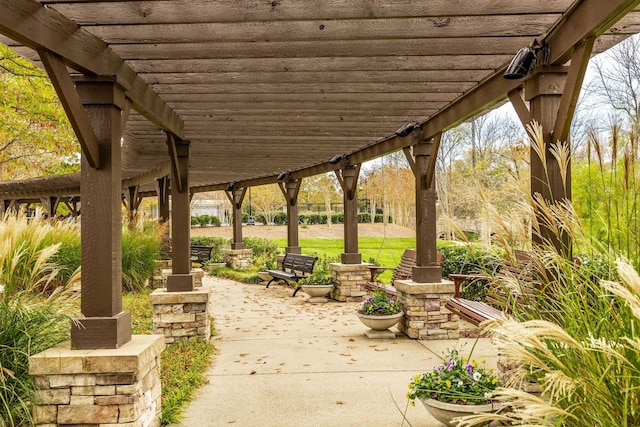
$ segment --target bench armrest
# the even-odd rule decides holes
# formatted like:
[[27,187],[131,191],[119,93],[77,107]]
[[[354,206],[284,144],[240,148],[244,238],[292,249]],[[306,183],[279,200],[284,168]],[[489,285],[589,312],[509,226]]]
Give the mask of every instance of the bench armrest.
[[449,278],[453,280],[455,289],[454,292],[454,297],[459,299],[460,295],[460,290],[462,283],[466,281],[485,280],[489,280],[489,277],[481,274],[449,274]]

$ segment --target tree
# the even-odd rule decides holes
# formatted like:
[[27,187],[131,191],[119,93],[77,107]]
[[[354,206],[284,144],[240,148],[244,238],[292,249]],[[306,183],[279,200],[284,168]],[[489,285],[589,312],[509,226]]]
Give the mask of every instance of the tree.
[[595,77],[590,83],[587,89],[596,106],[609,107],[622,114],[624,120],[628,120],[631,126],[637,127],[640,114],[640,54],[640,36],[636,35],[625,40],[612,48],[606,53],[596,58],[592,61]]
[[332,215],[331,203],[341,200],[338,189],[339,185],[333,173],[326,173],[324,174],[308,177],[302,180],[300,195],[305,201],[313,203],[324,203],[328,221],[327,222],[330,227],[332,222],[329,220]]
[[282,211],[284,205],[286,207],[286,201],[282,193],[276,184],[271,184],[252,188],[252,197],[251,201],[254,214],[261,215],[263,216],[267,224],[273,224],[275,215],[278,211]]
[[79,170],[79,146],[69,122],[46,73],[20,57],[6,46],[0,44],[0,91],[4,94],[0,103],[0,178],[4,180],[9,179],[22,179],[73,172]]

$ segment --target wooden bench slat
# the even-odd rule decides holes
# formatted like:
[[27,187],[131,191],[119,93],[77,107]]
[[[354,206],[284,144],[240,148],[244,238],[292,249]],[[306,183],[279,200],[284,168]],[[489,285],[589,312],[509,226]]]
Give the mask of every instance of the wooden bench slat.
[[[537,282],[531,265],[532,261],[531,255],[525,251],[514,251],[515,261],[507,260],[494,278],[480,274],[452,274],[448,276],[454,281],[454,297],[445,304],[445,308],[458,315],[463,319],[477,326],[484,321],[489,320],[504,318],[508,309],[509,304],[523,302],[523,296],[530,296],[534,294]],[[472,301],[460,297],[460,290],[463,283],[477,280],[489,280],[490,288],[485,302]],[[509,291],[500,284],[504,279],[516,279],[519,285],[518,294]],[[491,305],[496,305],[504,309],[500,310]]]

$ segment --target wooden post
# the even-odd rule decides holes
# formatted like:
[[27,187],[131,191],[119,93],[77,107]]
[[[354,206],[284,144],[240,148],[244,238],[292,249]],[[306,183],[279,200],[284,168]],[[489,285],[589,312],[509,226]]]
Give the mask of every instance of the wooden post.
[[191,274],[190,243],[190,212],[189,201],[190,197],[188,177],[190,141],[184,141],[170,136],[168,138],[169,153],[172,165],[171,180],[171,213],[172,259],[172,274],[167,277],[167,292],[190,291],[194,290],[194,280]]
[[345,252],[341,255],[342,264],[360,264],[362,261],[362,257],[358,250],[358,230],[357,183],[360,170],[360,164],[357,165],[349,165],[335,171],[337,177],[343,190],[344,224],[343,223],[344,233],[344,248]]
[[71,346],[76,349],[117,348],[131,340],[131,314],[122,311],[121,216],[121,111],[125,103],[124,90],[115,80],[103,78],[87,78],[76,81],[76,88],[96,136],[101,161],[99,169],[92,168],[83,150],[81,158],[81,197],[83,203],[81,221],[81,257],[82,261],[81,310],[85,318],[71,324]]
[[238,188],[232,187],[225,192],[233,207],[232,221],[233,233],[233,237],[231,245],[231,249],[245,249],[245,245],[242,239],[242,205],[247,189],[245,188]]
[[416,265],[412,270],[412,281],[419,283],[437,283],[442,282],[441,267],[437,262],[436,239],[436,198],[434,173],[435,167],[435,156],[437,155],[441,134],[439,134],[432,140],[424,141],[420,137],[420,142],[412,147],[412,154],[407,148],[404,151],[415,177],[416,231]]
[[293,179],[285,181],[286,183],[278,182],[279,186],[287,202],[287,239],[288,245],[285,249],[285,253],[301,254],[301,248],[299,245],[299,221],[297,200],[301,183],[301,179]]
[[126,189],[125,194],[125,198],[128,215],[128,225],[129,229],[132,229],[136,214],[139,207],[142,199],[138,196],[139,190],[139,186],[130,186]]
[[156,190],[158,201],[158,218],[160,223],[166,223],[169,219],[169,179],[167,176],[156,179]]
[[[535,74],[525,83],[525,96],[530,106],[531,118],[539,123],[542,128],[545,154],[545,162],[541,159],[533,148],[530,149],[530,170],[531,196],[540,196],[545,200],[552,203],[566,199],[571,201],[571,174],[570,165],[567,165],[566,176],[561,171],[561,166],[550,150],[553,143],[557,142],[553,135],[564,89],[567,72],[566,68],[556,67],[540,71]],[[555,232],[544,225],[545,221],[540,212],[535,212],[539,218],[540,234],[533,233],[532,240],[534,244],[549,243],[553,245],[559,253],[570,253],[570,245],[569,236],[565,234],[557,236]]]
[[59,196],[50,196],[41,198],[41,202],[48,215],[49,218],[54,218],[56,214],[58,206],[59,206],[60,198]]

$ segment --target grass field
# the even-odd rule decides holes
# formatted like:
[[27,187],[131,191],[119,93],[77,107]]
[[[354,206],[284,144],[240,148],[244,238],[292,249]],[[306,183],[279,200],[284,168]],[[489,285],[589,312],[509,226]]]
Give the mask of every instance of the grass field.
[[[359,237],[359,251],[362,255],[363,262],[373,262],[378,265],[391,267],[395,267],[400,261],[401,256],[405,249],[410,248],[415,248],[415,238],[394,238],[372,237]],[[302,238],[298,240],[303,253],[320,256],[324,254],[331,257],[340,256],[344,251],[344,246],[343,239],[313,238]],[[283,252],[287,244],[287,240],[283,238],[274,238],[273,240]],[[379,278],[384,282],[388,282],[392,276],[392,272],[385,272]]]

